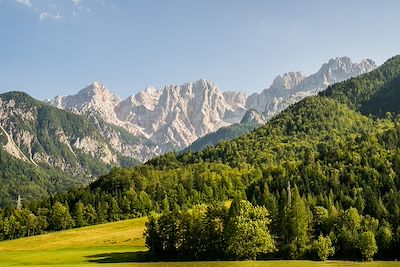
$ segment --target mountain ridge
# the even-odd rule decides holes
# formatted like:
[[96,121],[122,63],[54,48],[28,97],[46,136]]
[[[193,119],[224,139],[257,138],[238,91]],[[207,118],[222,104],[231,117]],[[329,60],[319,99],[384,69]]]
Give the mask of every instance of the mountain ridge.
[[[247,111],[251,109],[256,111],[262,115],[257,121],[267,120],[274,116],[291,104],[295,103],[307,96],[315,95],[332,83],[344,80],[369,71],[377,67],[371,59],[364,59],[359,63],[354,63],[347,56],[330,60],[322,65],[318,72],[307,76],[300,72],[290,72],[277,76],[270,87],[259,93],[255,93],[247,96],[245,92],[237,91],[223,91],[213,82],[203,79],[193,82],[188,82],[181,85],[167,85],[161,89],[157,89],[151,86],[125,99],[121,99],[113,94],[101,83],[95,82],[81,90],[75,95],[62,97],[58,96],[46,103],[78,113],[101,118],[105,121],[123,128],[131,134],[149,139],[158,144],[159,148],[152,151],[154,156],[175,150],[180,150],[188,146],[198,139],[216,131],[221,128],[240,122]],[[99,94],[89,98],[82,92],[91,90]],[[83,100],[79,95],[84,95]],[[140,159],[145,160],[146,156]]]

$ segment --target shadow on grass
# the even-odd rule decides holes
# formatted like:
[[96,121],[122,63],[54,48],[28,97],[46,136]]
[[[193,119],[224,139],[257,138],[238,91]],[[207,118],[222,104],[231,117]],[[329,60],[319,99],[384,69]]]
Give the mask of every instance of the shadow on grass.
[[89,259],[88,261],[94,263],[119,263],[140,262],[150,262],[151,258],[149,253],[144,251],[138,251],[136,252],[132,252],[110,253],[104,253],[87,256],[85,257]]
[[[160,262],[180,262],[199,261],[198,259],[188,258],[164,258],[160,259],[155,257],[147,251],[137,251],[135,252],[125,252],[103,253],[86,256],[84,257],[88,258],[88,262],[95,263],[105,263],[103,264],[112,263],[137,263]],[[201,261],[215,261],[215,259],[204,259]],[[216,260],[219,261],[221,260]]]

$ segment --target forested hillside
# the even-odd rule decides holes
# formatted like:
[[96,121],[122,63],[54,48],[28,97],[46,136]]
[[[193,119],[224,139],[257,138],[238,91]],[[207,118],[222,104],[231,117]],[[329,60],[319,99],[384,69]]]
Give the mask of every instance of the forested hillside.
[[[86,187],[55,195],[50,198],[30,203],[20,210],[3,210],[1,216],[0,232],[3,239],[10,239],[51,230],[57,230],[139,216],[155,211],[163,214],[150,217],[147,233],[147,244],[154,256],[163,259],[167,257],[202,259],[243,259],[265,257],[290,258],[294,259],[315,258],[323,260],[329,257],[344,259],[395,259],[400,248],[400,117],[393,112],[390,116],[368,117],[359,112],[375,97],[400,90],[388,85],[400,78],[400,57],[395,57],[373,72],[359,77],[356,84],[353,79],[333,86],[320,96],[307,98],[292,106],[263,126],[253,132],[195,153],[189,152],[177,155],[172,153],[153,159],[144,165],[131,168],[118,168]],[[376,115],[386,114],[386,107],[375,100]],[[234,199],[230,208],[218,204],[224,201]],[[200,241],[208,247],[197,246]]]
[[123,144],[133,146],[141,141],[123,131],[100,120],[95,123],[82,116],[78,115],[49,106],[21,92],[10,92],[0,95],[0,207],[14,204],[19,194],[27,202],[31,200],[46,196],[51,193],[67,190],[91,182],[97,177],[110,171],[112,166],[120,165],[125,166],[132,166],[138,162],[134,159],[126,156],[119,152],[104,135],[106,131],[119,138]]

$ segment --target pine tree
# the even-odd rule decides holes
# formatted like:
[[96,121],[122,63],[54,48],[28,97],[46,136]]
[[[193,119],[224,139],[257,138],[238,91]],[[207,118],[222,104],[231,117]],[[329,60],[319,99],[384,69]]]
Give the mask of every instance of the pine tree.
[[301,257],[309,241],[310,221],[309,214],[304,201],[300,195],[300,194],[296,185],[293,190],[293,194],[291,198],[292,199],[291,204],[288,208],[288,233],[289,235],[287,239],[289,240],[289,256],[292,258],[297,258]]
[[74,219],[77,227],[82,227],[86,225],[87,223],[86,219],[84,205],[83,206],[82,202],[79,202],[75,205],[74,212]]

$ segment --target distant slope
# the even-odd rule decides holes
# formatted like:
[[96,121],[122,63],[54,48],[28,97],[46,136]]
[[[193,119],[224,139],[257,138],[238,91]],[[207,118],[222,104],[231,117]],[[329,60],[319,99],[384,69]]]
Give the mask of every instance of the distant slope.
[[188,151],[195,152],[199,151],[208,146],[212,146],[217,144],[220,142],[230,140],[235,138],[239,136],[250,132],[254,130],[260,126],[254,123],[245,124],[243,123],[237,123],[232,125],[218,129],[216,132],[210,133],[198,139],[189,146],[182,151],[183,153]]
[[70,189],[79,186],[88,182],[84,177],[68,175],[54,167],[38,167],[31,163],[20,160],[12,156],[2,149],[0,149],[0,207],[12,206],[15,207],[18,195],[22,195],[24,203],[38,198],[47,196],[50,193],[58,192]]

